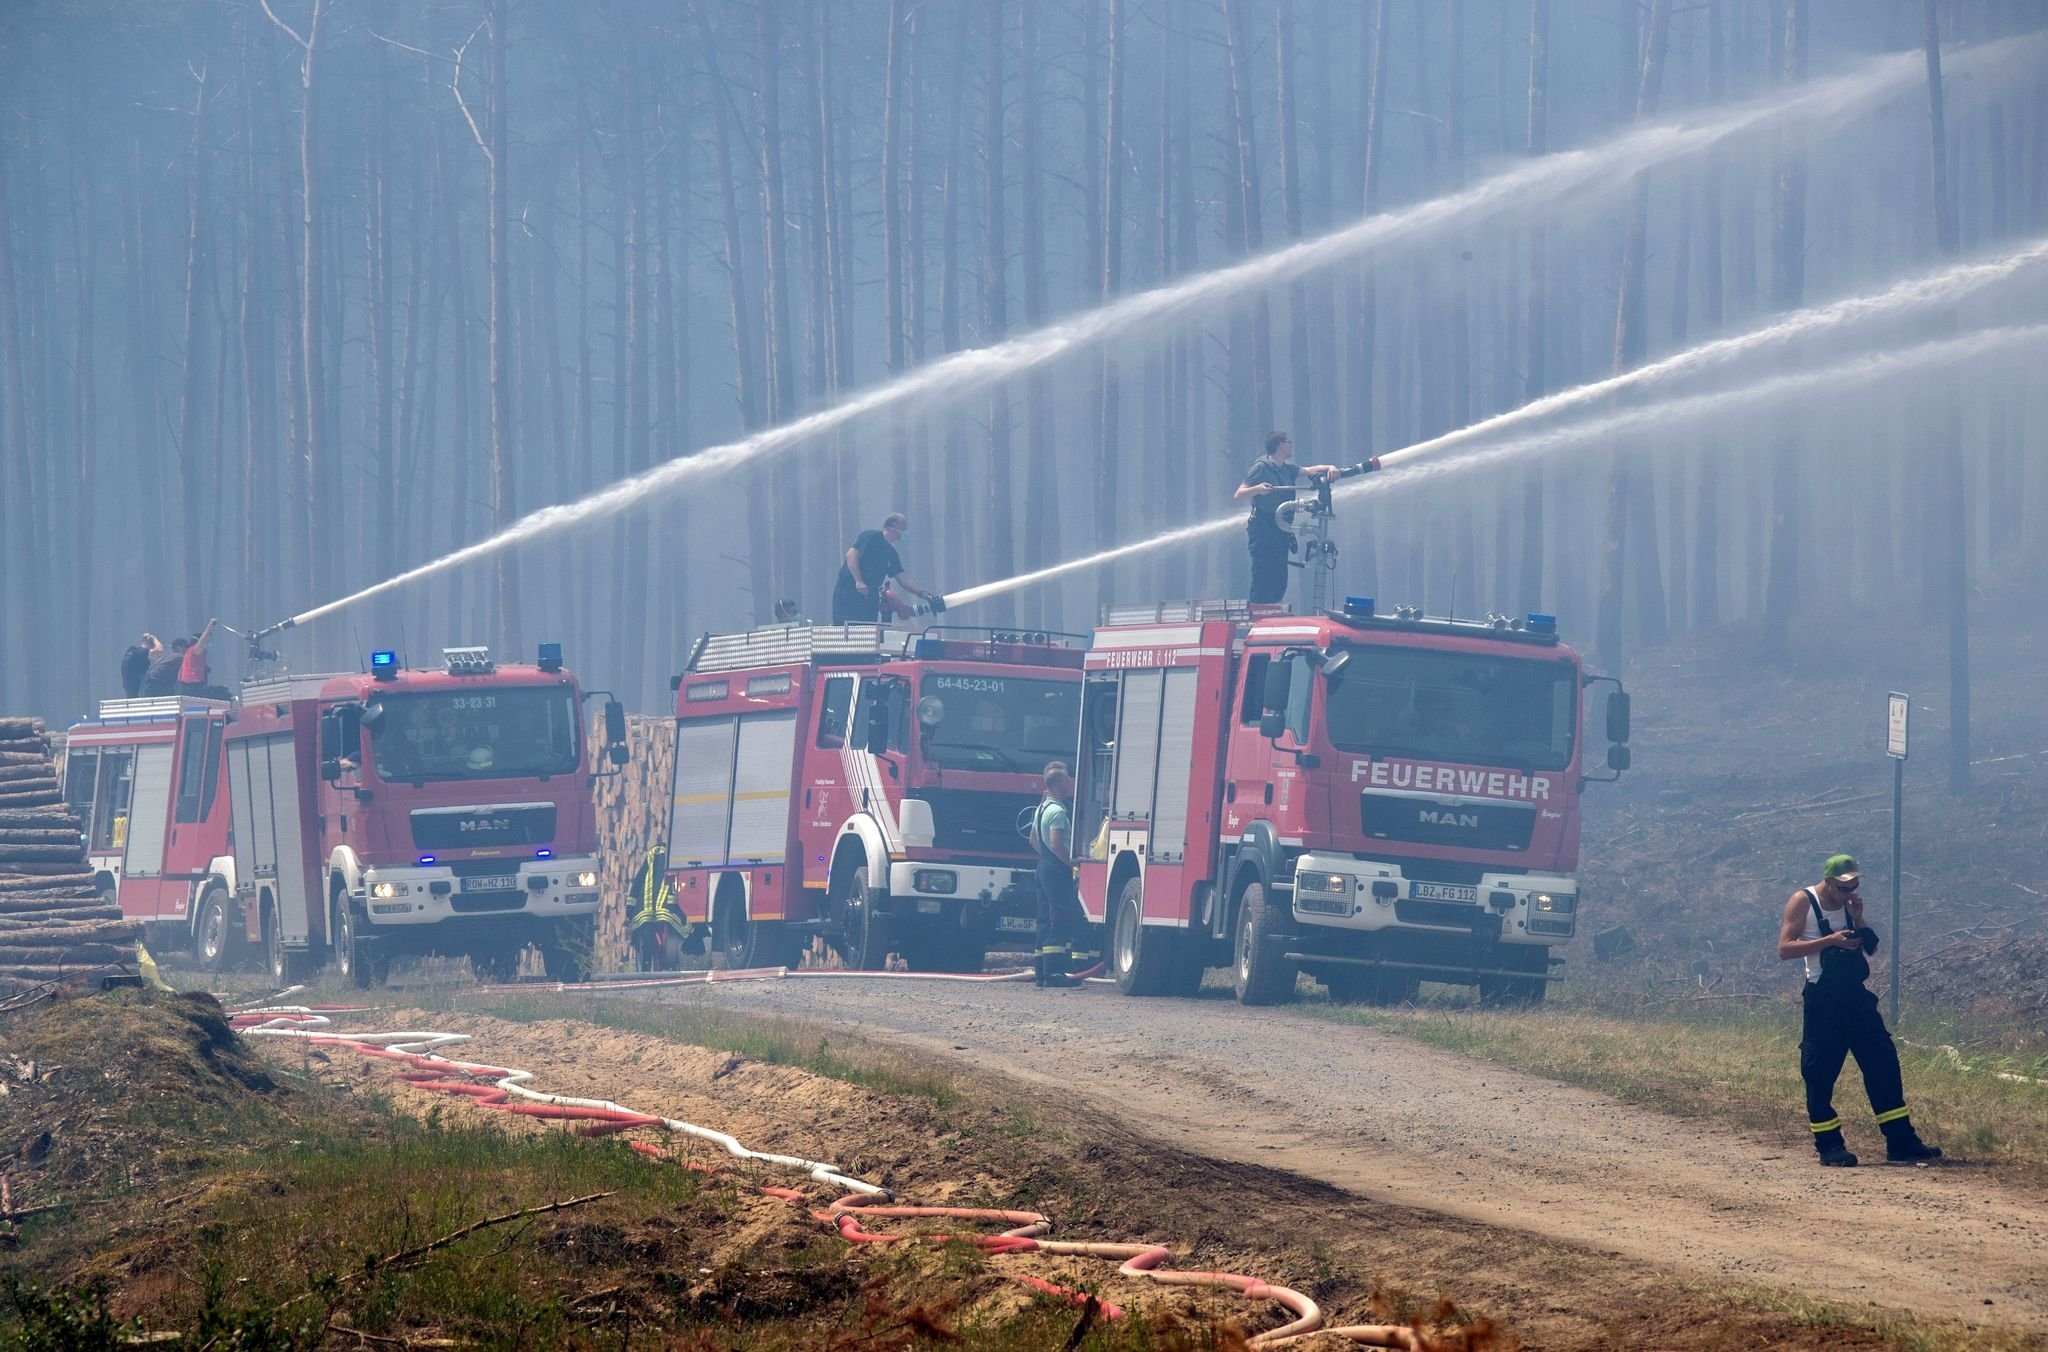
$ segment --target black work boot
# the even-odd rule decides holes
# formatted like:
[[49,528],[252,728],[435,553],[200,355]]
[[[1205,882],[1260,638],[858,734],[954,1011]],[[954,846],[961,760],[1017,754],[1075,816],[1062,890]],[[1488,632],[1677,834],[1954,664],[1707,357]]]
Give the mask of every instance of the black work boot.
[[1881,1129],[1885,1135],[1887,1163],[1926,1164],[1942,1158],[1942,1151],[1923,1142],[1919,1137],[1909,1118],[1902,1118],[1891,1122],[1883,1123]]
[[1817,1133],[1814,1138],[1820,1164],[1826,1167],[1855,1167],[1858,1163],[1858,1157],[1847,1149],[1841,1131],[1837,1128],[1828,1131]]

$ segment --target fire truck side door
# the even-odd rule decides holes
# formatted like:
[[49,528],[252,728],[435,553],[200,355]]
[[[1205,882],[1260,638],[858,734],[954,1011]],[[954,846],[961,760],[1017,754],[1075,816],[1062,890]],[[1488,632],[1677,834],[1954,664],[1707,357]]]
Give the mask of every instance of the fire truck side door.
[[136,754],[124,871],[124,877],[156,877],[162,870],[171,798],[172,747],[164,744],[139,747]]
[[97,748],[84,748],[66,753],[65,794],[67,806],[81,823],[81,832],[89,841],[92,837],[94,821],[94,803],[98,774],[99,752]]

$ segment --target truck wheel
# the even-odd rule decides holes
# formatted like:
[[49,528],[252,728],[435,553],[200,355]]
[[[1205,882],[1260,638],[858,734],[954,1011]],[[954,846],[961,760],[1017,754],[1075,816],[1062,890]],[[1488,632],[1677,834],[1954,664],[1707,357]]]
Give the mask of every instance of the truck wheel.
[[729,969],[796,966],[802,956],[795,937],[783,922],[747,920],[738,905],[728,904],[719,907],[714,923],[713,948],[723,956]]
[[467,952],[475,979],[483,984],[508,984],[517,980],[525,947],[523,935],[494,935],[469,945]]
[[1234,955],[1234,986],[1239,1003],[1254,1006],[1285,1002],[1293,993],[1296,974],[1294,965],[1283,958],[1273,938],[1275,918],[1263,884],[1255,881],[1246,886],[1240,899]]
[[565,982],[586,982],[593,964],[595,928],[594,920],[558,920],[542,931],[538,944],[546,974],[550,980]]
[[888,916],[877,914],[868,901],[868,870],[863,864],[849,872],[838,893],[832,897],[831,907],[837,930],[834,946],[848,966],[857,970],[884,971],[891,946]]
[[[1184,935],[1174,930],[1142,925],[1142,880],[1135,876],[1126,880],[1116,899],[1109,949],[1110,967],[1122,994],[1133,996],[1150,996],[1173,993],[1176,978],[1186,966]],[[1197,984],[1200,969],[1195,968]]]
[[334,964],[345,983],[360,989],[368,988],[377,978],[369,952],[375,944],[360,933],[361,923],[345,891],[337,889],[331,903]]
[[240,955],[240,937],[231,926],[228,917],[228,900],[225,890],[216,883],[208,886],[201,899],[196,918],[193,945],[194,955],[203,970],[217,973],[234,966]]
[[267,969],[274,984],[279,988],[294,984],[305,972],[308,955],[287,949],[282,938],[281,927],[274,905],[266,905],[262,913],[262,929],[264,937]]

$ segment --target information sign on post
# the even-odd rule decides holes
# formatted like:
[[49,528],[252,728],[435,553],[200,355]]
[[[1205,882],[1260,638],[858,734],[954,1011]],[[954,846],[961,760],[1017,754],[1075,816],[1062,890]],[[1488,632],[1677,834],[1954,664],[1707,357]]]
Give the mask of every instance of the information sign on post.
[[1900,972],[1903,961],[1901,941],[1901,870],[1903,767],[1908,755],[1908,737],[1910,702],[1908,695],[1892,691],[1888,698],[1888,730],[1887,753],[1894,765],[1892,817],[1891,883],[1892,895],[1889,1007],[1891,1024],[1896,1032],[1899,1016],[1900,994]]

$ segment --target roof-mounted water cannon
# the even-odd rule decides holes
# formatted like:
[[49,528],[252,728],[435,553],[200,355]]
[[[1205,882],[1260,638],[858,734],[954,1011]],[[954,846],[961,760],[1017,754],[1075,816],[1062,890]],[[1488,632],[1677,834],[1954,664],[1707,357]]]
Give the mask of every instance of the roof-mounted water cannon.
[[370,671],[374,680],[381,682],[395,681],[401,668],[396,652],[392,650],[377,650],[370,653]]
[[470,676],[489,675],[496,669],[487,646],[452,647],[443,649],[444,665],[447,674],[457,676]]

